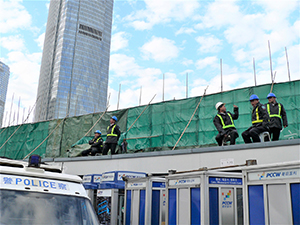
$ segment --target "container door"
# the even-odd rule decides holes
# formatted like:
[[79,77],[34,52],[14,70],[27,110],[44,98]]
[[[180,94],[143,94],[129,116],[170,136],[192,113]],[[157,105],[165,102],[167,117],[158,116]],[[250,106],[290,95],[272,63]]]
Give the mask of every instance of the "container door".
[[210,225],[219,225],[219,197],[218,188],[212,187],[210,188],[209,189],[209,211]]
[[139,211],[139,225],[145,225],[145,199],[146,201],[145,197],[146,197],[145,195],[146,191],[144,190],[140,190],[140,196]]
[[139,201],[140,203],[139,196],[139,190],[132,190],[132,205],[131,210],[132,210],[131,214],[132,212],[131,224],[135,225],[138,224],[139,224]]
[[171,225],[176,225],[177,219],[177,199],[176,195],[177,190],[175,189],[169,189],[168,192],[168,224]]
[[284,184],[277,184],[275,185],[268,185],[267,187],[268,193],[268,197],[269,217],[269,224],[275,225],[290,224],[291,224],[291,214],[289,204],[289,196],[287,196],[287,192],[286,185]]
[[160,221],[160,190],[152,190],[152,199],[151,203],[152,207],[151,212],[151,224],[154,225],[159,225]]
[[187,188],[181,188],[179,189],[178,190],[178,224],[181,225],[185,224],[189,224],[189,218],[190,212],[189,214],[190,206],[190,196],[189,189]]
[[300,224],[300,183],[294,183],[290,185],[291,197],[292,206],[293,220],[293,225]]
[[200,188],[191,188],[191,222],[192,225],[200,225],[201,223],[201,217],[200,196]]
[[132,192],[131,190],[127,190],[126,193],[126,210],[125,214],[126,216],[125,223],[126,225],[130,225],[131,215],[131,208]]
[[251,185],[249,187],[248,185],[248,190],[249,210],[249,223],[250,225],[265,224],[264,207],[263,185]]
[[220,202],[221,206],[221,217],[222,225],[231,225],[235,224],[235,216],[234,193],[234,188],[221,188]]

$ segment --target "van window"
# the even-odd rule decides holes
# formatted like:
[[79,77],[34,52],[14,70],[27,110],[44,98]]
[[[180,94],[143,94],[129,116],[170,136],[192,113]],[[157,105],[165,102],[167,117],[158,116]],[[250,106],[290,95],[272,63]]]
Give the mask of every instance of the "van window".
[[99,223],[94,210],[89,200],[82,197],[70,196],[55,194],[32,192],[25,191],[3,190],[0,191],[0,224],[38,225],[89,225],[98,225]]

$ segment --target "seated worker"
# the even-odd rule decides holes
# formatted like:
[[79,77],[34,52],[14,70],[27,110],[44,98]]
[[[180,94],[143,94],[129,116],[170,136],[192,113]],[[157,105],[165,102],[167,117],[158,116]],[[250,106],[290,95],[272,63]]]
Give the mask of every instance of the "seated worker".
[[107,154],[110,148],[111,150],[111,155],[116,154],[116,152],[115,152],[119,138],[121,134],[121,132],[119,126],[115,123],[117,122],[117,118],[116,116],[112,116],[110,120],[110,124],[107,128],[107,137],[105,143],[104,149],[103,151],[103,155],[107,155]]
[[252,115],[252,126],[242,133],[242,137],[243,137],[245,143],[259,142],[261,141],[259,135],[261,133],[267,131],[269,131],[268,124],[269,126],[269,116],[266,110],[266,107],[259,102],[259,99],[257,95],[253,94],[254,95],[251,95],[249,100],[252,106],[253,106]]
[[282,124],[283,125],[285,129],[288,125],[287,117],[286,112],[282,104],[281,103],[277,103],[275,94],[271,93],[270,92],[267,96],[268,102],[269,103],[265,104],[266,108],[270,118],[269,128],[270,130],[270,136],[272,137],[272,141],[276,141],[279,140],[280,132],[282,128]]
[[235,143],[236,138],[239,136],[234,124],[233,120],[234,120],[238,119],[239,115],[238,108],[235,104],[234,107],[234,114],[226,110],[225,104],[222,102],[218,102],[215,106],[218,111],[218,113],[214,118],[213,122],[219,133],[215,138],[219,146],[222,146],[222,142],[224,138],[230,138],[230,145],[234,145]]
[[101,138],[101,134],[100,130],[97,130],[93,133],[95,133],[95,135],[93,139],[89,141],[89,143],[91,146],[89,149],[82,151],[81,155],[84,156],[89,156],[87,155],[95,156],[96,153],[102,153],[103,147],[103,139]]

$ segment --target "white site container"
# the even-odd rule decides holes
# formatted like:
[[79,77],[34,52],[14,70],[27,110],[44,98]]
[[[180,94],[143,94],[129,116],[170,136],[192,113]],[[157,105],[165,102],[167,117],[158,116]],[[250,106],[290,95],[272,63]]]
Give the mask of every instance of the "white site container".
[[224,224],[239,225],[243,225],[243,216],[242,177],[242,173],[206,171],[198,171],[196,172],[185,172],[173,174],[166,177],[167,199],[167,203],[166,224],[169,225],[195,224],[207,225],[211,224],[224,225]]
[[263,165],[250,166],[242,168],[244,178],[243,182],[244,188],[244,207],[245,223],[246,225],[259,224],[300,224],[300,161],[296,161],[296,162],[282,163]]
[[137,225],[135,224],[144,225],[150,224],[165,225],[166,198],[166,191],[165,178],[160,177],[150,176],[150,177],[130,179],[125,182],[125,216],[124,220],[126,225]]

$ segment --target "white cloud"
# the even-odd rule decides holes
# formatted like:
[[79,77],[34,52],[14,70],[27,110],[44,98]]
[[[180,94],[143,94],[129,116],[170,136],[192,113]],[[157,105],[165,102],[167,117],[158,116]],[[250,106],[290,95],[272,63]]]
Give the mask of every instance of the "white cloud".
[[164,62],[177,57],[179,53],[179,49],[175,46],[175,41],[164,38],[156,37],[153,36],[151,40],[143,45],[140,49],[145,59],[153,59],[156,61],[160,62]]
[[126,38],[127,34],[124,32],[119,32],[112,35],[111,44],[111,52],[114,52],[124,48],[128,46],[128,39]]
[[45,33],[41,34],[36,40],[35,38],[35,41],[41,49],[42,51],[43,49],[44,41],[45,37]]
[[10,51],[13,50],[24,50],[25,48],[25,42],[23,38],[19,35],[14,35],[16,36],[12,36],[4,37],[0,38],[0,43],[3,48],[5,48]]
[[186,66],[188,66],[193,64],[193,60],[189,59],[183,59],[181,63]]
[[195,64],[196,68],[198,69],[202,69],[208,66],[217,67],[218,63],[218,61],[217,57],[213,56],[209,57],[207,57],[203,59],[198,60]]
[[178,36],[176,35],[183,34],[189,34],[196,33],[196,31],[195,30],[191,28],[182,27],[177,31],[176,31],[175,35]]
[[32,19],[30,14],[28,13],[23,5],[21,5],[21,1],[8,1],[0,0],[0,6],[1,4],[0,11],[0,27],[1,33],[6,33],[15,31],[17,29],[26,29],[30,27],[31,25]]
[[154,25],[162,23],[167,23],[172,20],[181,21],[185,19],[193,16],[195,11],[201,5],[196,1],[186,1],[182,0],[170,1],[163,0],[157,1],[149,0],[145,0],[146,9],[140,10],[135,12],[125,18],[125,20],[129,21],[129,24],[138,30],[142,30],[151,29]]
[[212,53],[220,51],[222,43],[220,39],[217,38],[213,35],[206,35],[204,36],[200,36],[196,38],[196,40],[201,46],[198,50],[203,53]]
[[[40,64],[42,53],[25,54],[19,51],[11,51],[8,55],[7,61],[10,68],[10,74],[11,72],[7,93],[7,97],[5,107],[5,113],[10,111],[12,97],[14,94],[14,98],[12,112],[17,112],[19,99],[20,99],[21,105],[20,114],[23,113],[24,107],[26,111],[24,116],[21,116],[26,118],[28,114],[29,107],[33,107],[35,100],[38,82],[40,68]],[[21,117],[20,115],[19,124],[21,121]],[[30,118],[32,119],[33,113],[32,113]],[[8,118],[6,124],[8,123]]]

